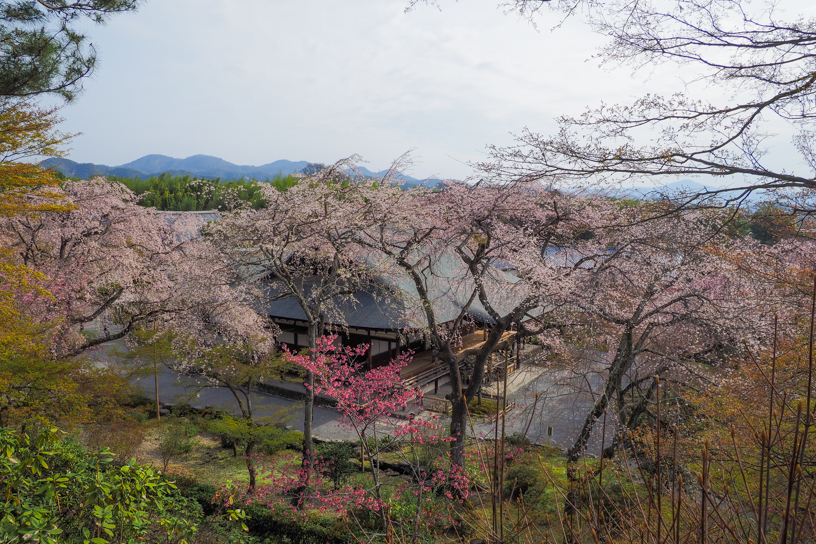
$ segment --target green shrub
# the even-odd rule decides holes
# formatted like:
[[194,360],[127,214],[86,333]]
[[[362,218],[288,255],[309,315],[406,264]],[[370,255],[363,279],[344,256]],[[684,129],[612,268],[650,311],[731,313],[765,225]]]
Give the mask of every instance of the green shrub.
[[530,440],[526,435],[522,433],[516,432],[507,435],[505,439],[507,444],[518,447],[526,448],[531,446],[532,442]]
[[271,455],[287,449],[298,450],[302,449],[303,441],[303,433],[298,431],[282,429],[278,427],[266,425],[257,428],[258,445],[257,449],[260,453]]
[[148,397],[140,392],[132,392],[128,397],[122,404],[124,406],[134,408],[155,408],[154,400]]
[[198,428],[188,423],[172,419],[165,420],[160,431],[158,445],[158,453],[163,465],[162,470],[165,473],[171,460],[191,452],[197,441]]
[[218,419],[202,421],[204,431],[218,437],[222,447],[233,449],[233,454],[237,456],[239,448],[243,448],[251,438],[256,444],[256,451],[268,455],[272,455],[286,449],[302,449],[303,434],[298,431],[288,430],[271,425],[259,425],[251,424],[241,419],[237,419],[227,415],[224,415]]
[[199,506],[182,496],[172,483],[151,468],[139,465],[132,461],[121,465],[112,464],[113,456],[107,449],[93,454],[83,450],[76,442],[62,440],[56,429],[44,432],[36,437],[0,429],[0,486],[3,496],[16,498],[4,502],[0,519],[0,542],[38,542],[45,544],[91,542],[95,544],[104,544],[114,539],[118,542],[141,541],[153,542],[191,538],[202,515]]
[[537,471],[528,465],[520,464],[511,467],[505,476],[504,481],[504,498],[515,499],[522,495],[526,495],[531,491],[542,491],[542,482]]
[[316,445],[316,454],[321,460],[320,466],[321,473],[331,481],[333,482],[335,491],[348,479],[349,475],[358,470],[358,464],[352,461],[353,449],[351,444],[344,442],[330,442]]
[[480,402],[476,397],[468,404],[468,409],[471,416],[495,415],[499,409],[499,405],[497,401],[489,398],[482,398]]
[[194,480],[193,479],[179,479],[175,482],[181,494],[189,499],[193,500],[201,506],[202,510],[206,516],[211,516],[219,509],[219,505],[212,503],[218,490],[215,486],[211,484],[200,483]]
[[268,538],[275,542],[283,542],[291,544],[344,544],[353,540],[345,536],[346,531],[335,518],[324,518],[300,520],[291,519],[291,512],[280,512],[260,503],[252,503],[244,507],[246,517],[245,522],[251,534],[260,538]]

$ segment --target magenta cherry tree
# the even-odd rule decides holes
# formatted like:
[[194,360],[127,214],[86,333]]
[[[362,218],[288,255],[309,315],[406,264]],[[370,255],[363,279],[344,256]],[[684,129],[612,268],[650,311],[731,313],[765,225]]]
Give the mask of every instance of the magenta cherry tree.
[[283,359],[301,366],[314,375],[314,393],[327,395],[336,401],[336,408],[344,417],[344,423],[353,429],[361,442],[362,461],[368,459],[374,483],[370,491],[377,505],[384,506],[379,463],[379,440],[382,436],[377,433],[378,420],[384,426],[388,425],[387,421],[393,413],[406,409],[410,401],[421,396],[421,390],[404,387],[400,378],[400,371],[411,358],[407,353],[389,364],[366,372],[362,371],[363,366],[360,362],[369,346],[346,347],[335,345],[337,336],[322,336],[317,341],[315,351],[306,355],[286,353]]
[[[408,352],[386,365],[368,371],[363,363],[368,346],[347,347],[338,345],[337,336],[324,336],[317,339],[315,351],[305,354],[285,352],[284,359],[302,367],[314,374],[314,392],[332,398],[343,417],[342,424],[355,432],[360,443],[361,468],[371,472],[371,483],[332,489],[321,477],[322,460],[318,458],[313,467],[280,466],[267,459],[258,459],[268,474],[251,496],[251,500],[264,502],[273,507],[287,506],[292,515],[301,516],[306,506],[348,517],[356,511],[367,511],[379,520],[377,532],[390,534],[396,531],[415,541],[423,528],[436,521],[426,519],[428,503],[435,492],[451,485],[447,473],[447,439],[442,435],[440,425],[433,420],[400,418],[410,404],[419,402],[422,392],[418,388],[405,386],[399,372],[412,358]],[[400,454],[410,480],[402,480],[398,483],[384,480],[380,465],[382,440],[387,435],[392,451]],[[402,518],[392,511],[392,505],[403,500],[415,500],[415,511],[409,518]],[[469,484],[463,473],[455,481],[460,496],[467,496]],[[307,496],[301,492],[303,481],[309,481],[314,489]],[[436,453],[430,458],[417,452],[422,448]],[[301,473],[312,469],[314,473],[306,477]]]

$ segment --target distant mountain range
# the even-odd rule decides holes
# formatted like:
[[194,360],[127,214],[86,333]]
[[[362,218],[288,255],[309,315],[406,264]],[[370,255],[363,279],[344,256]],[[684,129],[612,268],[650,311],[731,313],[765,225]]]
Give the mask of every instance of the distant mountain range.
[[[259,166],[237,165],[216,157],[205,155],[195,155],[181,160],[164,155],[152,154],[119,166],[109,166],[90,163],[80,163],[62,158],[51,158],[40,163],[41,166],[54,169],[69,177],[75,176],[84,179],[99,176],[137,177],[144,179],[164,173],[210,179],[219,178],[223,180],[242,179],[256,179],[263,180],[280,175],[286,175],[299,172],[310,163],[302,161],[279,160]],[[408,176],[402,176],[405,187],[425,183],[432,186],[440,182],[440,179],[422,180]],[[380,177],[388,171],[373,172],[365,168],[360,168],[361,174],[371,177]]]
[[[596,190],[590,189],[585,189],[586,193],[602,194],[619,198],[649,199],[658,199],[668,196],[675,199],[681,199],[686,196],[690,197],[709,191],[725,190],[725,187],[705,185],[689,179],[685,179],[653,187],[638,186],[634,187],[622,187]],[[767,191],[758,190],[753,192],[744,199],[744,203],[750,206],[768,200],[772,197]],[[731,198],[737,198],[741,192],[734,191],[712,195],[712,198],[722,201]]]

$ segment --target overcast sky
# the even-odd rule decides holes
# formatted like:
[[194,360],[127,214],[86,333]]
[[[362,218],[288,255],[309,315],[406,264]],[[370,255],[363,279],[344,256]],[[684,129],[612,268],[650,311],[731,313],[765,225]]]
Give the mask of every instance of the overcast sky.
[[526,126],[543,133],[551,132],[558,114],[578,114],[587,106],[630,101],[648,91],[666,93],[683,88],[676,70],[665,68],[634,75],[627,68],[601,67],[591,58],[603,41],[575,19],[552,31],[558,20],[553,13],[537,17],[538,29],[515,16],[505,16],[494,0],[446,1],[441,11],[426,5],[404,14],[407,0],[301,1],[275,0],[149,0],[137,12],[114,16],[107,25],[86,30],[99,53],[100,67],[85,84],[85,92],[62,112],[65,131],[84,133],[73,141],[69,159],[117,166],[153,152],[180,158],[196,154],[214,155],[234,163],[258,165],[282,159],[329,163],[355,153],[362,155],[372,170],[385,169],[395,157],[414,148],[415,177],[465,178],[472,172],[467,163],[484,159],[487,144],[507,145]]

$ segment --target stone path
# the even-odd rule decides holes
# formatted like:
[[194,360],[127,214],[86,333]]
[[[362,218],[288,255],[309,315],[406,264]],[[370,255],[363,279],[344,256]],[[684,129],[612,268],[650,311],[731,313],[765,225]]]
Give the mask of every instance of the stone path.
[[[583,424],[586,415],[593,404],[593,400],[587,389],[597,389],[603,382],[600,372],[579,372],[575,370],[549,370],[527,364],[508,377],[508,399],[517,405],[508,414],[505,422],[507,434],[528,431],[528,437],[534,442],[565,448],[571,444]],[[200,378],[179,375],[160,366],[159,387],[161,403],[186,403],[198,407],[210,406],[238,414],[237,402],[227,388],[212,386]],[[303,427],[303,402],[255,391],[251,396],[255,415],[276,422],[285,415],[287,419],[285,424],[302,431]],[[333,409],[323,406],[315,406],[314,433],[316,437],[328,440],[356,440],[356,433],[341,424],[342,417]],[[134,378],[134,383],[151,399],[154,394],[154,379],[152,373],[148,377]],[[115,361],[114,350],[124,350],[124,343],[118,342],[93,355],[95,359]],[[598,423],[588,448],[589,453],[598,455],[601,443],[601,422]],[[495,426],[491,423],[478,423],[473,426],[478,435],[493,437]],[[443,397],[450,389],[448,384],[441,384],[436,396]],[[613,423],[608,421],[606,443],[610,441],[613,434]],[[432,394],[434,385],[423,388],[427,394]],[[286,384],[294,389],[303,387],[296,384]],[[547,434],[552,427],[552,435]]]
[[[188,403],[192,406],[201,408],[209,406],[227,411],[236,415],[241,414],[235,399],[226,387],[213,387],[201,378],[180,375],[160,365],[159,370],[159,382],[160,402],[169,404]],[[284,414],[289,419],[284,423],[298,430],[303,431],[303,406],[301,402],[262,393],[256,392],[251,395],[254,414],[259,418],[267,418],[267,421],[278,421]],[[334,410],[321,406],[314,406],[314,436],[328,440],[356,440],[356,433],[340,424],[341,416]],[[123,342],[112,342],[101,351],[95,352],[92,357],[98,360],[116,361],[115,351],[124,351],[126,348]],[[152,399],[155,395],[154,378],[152,373],[148,376],[133,379],[133,383],[143,391],[146,396]]]

